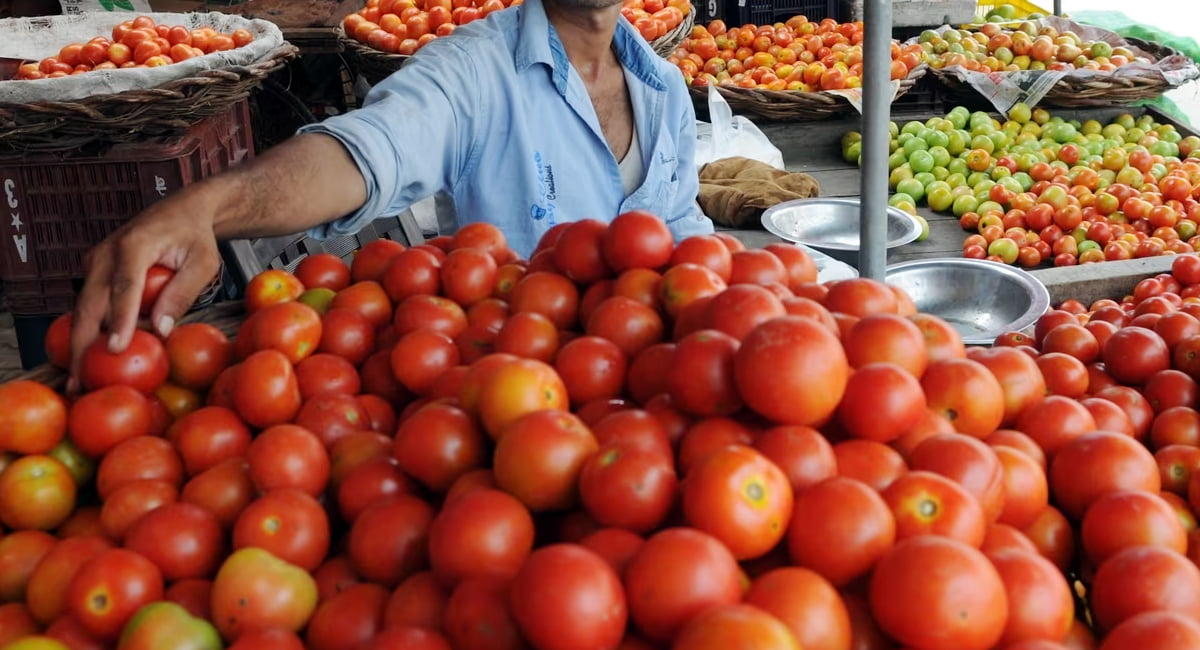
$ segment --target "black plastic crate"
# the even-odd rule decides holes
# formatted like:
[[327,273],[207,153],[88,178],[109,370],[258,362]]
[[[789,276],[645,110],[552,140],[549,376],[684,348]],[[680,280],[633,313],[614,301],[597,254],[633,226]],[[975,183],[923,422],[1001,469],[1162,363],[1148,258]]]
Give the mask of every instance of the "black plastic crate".
[[715,19],[724,19],[726,15],[724,0],[692,0],[693,6],[695,13],[695,24],[701,26],[706,26],[711,21]]
[[891,109],[892,114],[917,115],[926,117],[943,114],[950,109],[945,104],[944,91],[940,82],[931,74],[927,74],[922,77],[904,94],[892,102]]
[[247,102],[242,100],[223,113],[196,124],[183,136],[155,138],[96,151],[76,151],[30,154],[17,159],[0,159],[0,201],[5,202],[6,218],[0,221],[0,238],[8,243],[0,248],[0,283],[8,310],[17,315],[55,315],[71,310],[83,277],[83,257],[89,249],[154,202],[187,185],[220,172],[255,155]]
[[805,15],[810,22],[817,22],[825,18],[839,19],[840,5],[838,0],[728,0],[726,11],[726,21],[731,27],[751,23],[759,26],[782,22],[795,15]]

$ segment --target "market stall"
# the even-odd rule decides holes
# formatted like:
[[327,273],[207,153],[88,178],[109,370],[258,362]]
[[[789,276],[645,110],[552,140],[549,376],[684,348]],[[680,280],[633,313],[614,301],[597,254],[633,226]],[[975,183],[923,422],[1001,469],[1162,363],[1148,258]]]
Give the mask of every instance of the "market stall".
[[[793,19],[763,29],[695,22],[690,5],[627,0],[625,9],[713,112],[704,162],[764,173],[759,184],[835,205],[851,246],[795,234],[813,215],[773,223],[769,204],[740,225],[677,241],[658,215],[640,211],[555,225],[523,259],[500,228],[480,221],[441,235],[421,232],[409,217],[379,219],[357,234],[321,242],[302,236],[227,242],[223,257],[238,299],[199,305],[165,336],[140,328],[127,351],[112,354],[100,338],[84,350],[76,391],[66,387],[71,315],[56,316],[43,337],[49,362],[0,387],[0,650],[186,648],[439,649],[787,649],[1042,650],[1200,649],[1200,233],[1200,134],[1154,107],[1043,104],[1056,83],[1133,87],[1128,103],[1182,80],[1132,51],[1125,81],[1103,45],[1083,55],[1070,35],[1046,61],[1060,69],[993,69],[997,88],[1020,76],[1019,93],[975,90],[974,104],[903,101],[950,66],[1000,62],[1017,7],[985,3],[973,27],[921,30],[906,45],[879,26],[902,2],[862,1],[863,25]],[[427,28],[415,41],[455,37],[451,9],[371,1],[348,9],[339,38],[366,79],[404,64],[400,26]],[[111,124],[102,148],[98,133],[27,117],[37,103],[0,104],[0,145],[75,138],[133,169],[148,163],[137,138]],[[24,150],[12,163],[0,156],[0,182],[14,211],[89,189],[88,181],[30,194],[28,180],[54,166]],[[165,109],[142,120],[173,139],[224,121],[172,125]],[[756,142],[735,165],[719,150],[736,123]],[[792,42],[823,64],[807,78],[779,56]],[[151,306],[175,272],[159,265],[149,272],[141,304]],[[956,38],[976,41],[979,58],[939,62]],[[50,109],[103,111],[82,99],[59,97]],[[245,101],[230,132],[249,150]],[[18,278],[6,267],[0,280],[50,283],[46,269]],[[75,209],[89,217],[110,206],[96,199]],[[892,219],[918,228],[891,242]],[[90,245],[61,218],[78,249]]]

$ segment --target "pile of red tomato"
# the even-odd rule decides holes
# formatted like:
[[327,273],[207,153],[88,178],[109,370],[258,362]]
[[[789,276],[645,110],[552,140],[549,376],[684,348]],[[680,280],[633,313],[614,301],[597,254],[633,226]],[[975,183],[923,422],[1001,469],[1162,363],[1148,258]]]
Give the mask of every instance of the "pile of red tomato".
[[[725,85],[772,90],[789,90],[809,92],[861,87],[863,25],[861,21],[840,23],[829,17],[815,23],[803,15],[796,15],[781,23],[759,26],[752,24],[729,28],[723,20],[713,20],[706,26],[695,26],[689,38],[683,41],[667,60],[678,66],[688,86]],[[891,48],[891,79],[904,79],[923,59],[920,45],[903,45],[893,40]]]
[[[0,648],[113,648],[514,649],[797,649],[1054,650],[1200,647],[1200,532],[1200,416],[1195,409],[1200,360],[1200,256],[1177,257],[1173,274],[1147,279],[1124,302],[1068,303],[1042,317],[1033,335],[1006,333],[991,347],[967,348],[947,321],[917,311],[900,290],[867,278],[818,283],[814,263],[800,248],[779,244],[749,250],[724,233],[676,241],[655,215],[632,211],[606,224],[591,219],[553,227],[529,261],[517,259],[498,230],[482,223],[410,248],[383,239],[363,246],[349,266],[329,254],[309,256],[292,272],[266,270],[247,286],[246,314],[233,341],[211,324],[181,324],[165,340],[140,331],[127,352],[113,356],[98,342],[83,355],[82,394],[67,399],[31,380],[0,385]],[[51,359],[65,364],[68,317],[47,335]],[[1087,587],[1078,605],[1072,583]]]
[[113,27],[111,37],[97,36],[86,43],[73,43],[63,46],[57,56],[46,57],[36,63],[23,64],[18,70],[17,78],[26,80],[61,77],[96,70],[163,66],[219,51],[231,50],[249,44],[254,38],[249,30],[239,29],[224,34],[210,27],[191,29],[181,25],[157,24],[151,16],[141,15],[131,20],[123,21]]

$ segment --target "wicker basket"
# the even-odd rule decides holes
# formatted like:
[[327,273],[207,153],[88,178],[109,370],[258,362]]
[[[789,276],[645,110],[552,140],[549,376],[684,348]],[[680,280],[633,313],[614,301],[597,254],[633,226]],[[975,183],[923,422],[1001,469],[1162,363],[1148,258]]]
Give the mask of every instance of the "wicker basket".
[[[814,121],[828,118],[848,110],[853,110],[849,100],[844,96],[825,91],[811,92],[750,89],[733,86],[716,86],[717,90],[727,102],[734,113],[771,121]],[[896,97],[900,97],[911,89],[926,72],[926,66],[919,66],[900,82]],[[693,86],[689,89],[698,114],[706,114],[708,98],[708,88]]]
[[652,42],[651,45],[655,52],[664,58],[670,56],[673,52],[690,34],[695,24],[696,9],[693,5],[684,17],[680,24],[662,36]]
[[[1139,101],[1159,97],[1171,87],[1163,76],[1147,71],[1141,74],[1091,74],[1086,76],[1069,74],[1058,81],[1037,104],[1046,106],[1069,108],[1120,105],[1129,105]],[[1179,53],[1167,46],[1134,38],[1125,38],[1130,44],[1146,52],[1156,61]],[[935,70],[933,75],[953,92],[975,92],[972,88],[953,73],[942,70]]]
[[19,155],[24,152],[75,149],[89,144],[139,141],[148,136],[176,135],[204,119],[221,113],[238,101],[244,99],[269,75],[299,53],[297,48],[286,42],[256,62],[245,66],[233,66],[206,71],[156,87],[95,96],[76,101],[51,101],[15,104],[0,102],[0,155]]

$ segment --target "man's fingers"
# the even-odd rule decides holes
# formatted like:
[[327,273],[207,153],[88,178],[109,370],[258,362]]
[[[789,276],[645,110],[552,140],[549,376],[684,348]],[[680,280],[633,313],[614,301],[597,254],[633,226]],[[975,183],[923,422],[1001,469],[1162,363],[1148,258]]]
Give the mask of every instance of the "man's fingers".
[[206,249],[189,255],[188,259],[163,288],[151,312],[151,326],[163,337],[167,336],[181,317],[185,314],[205,288],[210,284],[220,268],[220,259],[216,250]]
[[79,366],[83,352],[99,334],[101,326],[107,312],[109,292],[109,281],[112,270],[112,255],[105,247],[97,247],[86,265],[88,269],[83,286],[77,298],[73,318],[70,338],[71,358],[67,391],[73,394],[78,392]]
[[112,353],[120,353],[126,349],[136,329],[145,284],[146,274],[156,255],[145,246],[127,236],[118,241],[116,246],[115,267],[111,278],[108,349]]

